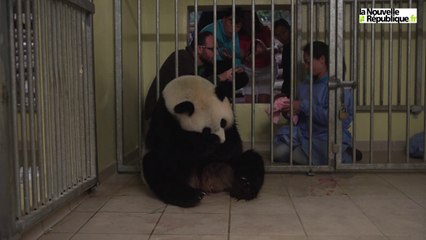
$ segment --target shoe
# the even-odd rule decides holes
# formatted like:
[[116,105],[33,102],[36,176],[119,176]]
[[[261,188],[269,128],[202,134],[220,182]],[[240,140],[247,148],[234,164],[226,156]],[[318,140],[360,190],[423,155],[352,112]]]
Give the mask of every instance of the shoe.
[[[356,155],[355,157],[357,162],[362,160],[363,155],[361,151],[357,149],[355,149],[356,153],[355,155]],[[352,156],[353,149],[352,147],[348,147],[346,150],[347,153]]]

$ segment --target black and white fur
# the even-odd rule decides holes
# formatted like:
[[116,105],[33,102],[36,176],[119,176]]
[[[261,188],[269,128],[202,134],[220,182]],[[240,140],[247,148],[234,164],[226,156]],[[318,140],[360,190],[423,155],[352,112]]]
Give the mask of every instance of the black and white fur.
[[235,123],[234,116],[229,99],[226,96],[227,86],[220,84],[216,87],[206,79],[196,76],[182,76],[172,81],[165,87],[153,113],[146,139],[146,143],[148,150],[143,160],[143,172],[145,180],[153,192],[162,200],[167,203],[183,207],[191,207],[197,205],[206,193],[212,192],[229,191],[232,197],[239,199],[252,199],[256,197],[263,183],[264,177],[264,165],[261,156],[252,150],[242,152],[242,142]]

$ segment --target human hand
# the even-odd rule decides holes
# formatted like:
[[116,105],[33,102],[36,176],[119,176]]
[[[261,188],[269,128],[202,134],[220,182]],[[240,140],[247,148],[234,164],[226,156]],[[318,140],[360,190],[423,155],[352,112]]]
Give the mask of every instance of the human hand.
[[[294,114],[298,114],[300,111],[300,103],[302,103],[298,100],[293,100],[292,104],[293,106],[293,112]],[[282,111],[282,112],[287,113],[289,113],[291,110],[291,104],[290,104],[283,106]]]
[[[218,75],[219,80],[222,81],[231,81],[233,76],[233,72],[231,67],[230,69],[227,70]],[[244,69],[240,67],[236,68],[235,69],[235,73],[240,73],[244,72]]]
[[219,53],[222,58],[231,59],[232,59],[232,55],[230,54],[226,48],[223,48]]
[[268,49],[266,45],[262,40],[258,39],[254,40],[256,41],[256,55],[259,54],[260,54],[264,53],[268,51]]

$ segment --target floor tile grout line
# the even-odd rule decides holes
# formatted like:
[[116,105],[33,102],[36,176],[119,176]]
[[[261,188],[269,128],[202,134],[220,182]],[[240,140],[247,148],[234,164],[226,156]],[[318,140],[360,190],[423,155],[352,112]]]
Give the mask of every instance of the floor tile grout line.
[[160,215],[153,228],[149,235],[148,240],[150,240],[152,237],[155,231],[155,230],[157,227],[164,214],[166,210],[169,205],[170,204],[166,204],[163,209],[163,210]]
[[[75,237],[75,235],[79,233],[84,226],[99,213],[102,208],[114,197],[114,194],[108,194],[107,196],[107,200],[99,207],[85,223],[81,225],[79,229],[73,233],[72,234],[70,238],[69,238],[70,240]],[[72,212],[76,212],[78,211],[74,211],[85,201],[82,201],[78,206],[74,208]],[[84,199],[86,200],[90,198],[90,192],[88,195],[88,198]],[[121,189],[125,184],[120,184]],[[126,183],[130,181],[130,179],[126,182]]]
[[379,177],[384,181],[389,184],[396,189],[397,189],[397,191],[404,195],[406,197],[417,205],[424,209],[426,209],[426,207],[419,203],[414,199],[413,199],[399,188],[399,187],[395,185],[390,181],[388,180],[380,174],[380,175],[377,176]]
[[387,239],[389,239],[388,237],[376,223],[368,216],[363,208],[358,204],[356,202],[349,193],[345,193],[345,194],[349,199],[361,212],[371,223],[381,234],[381,235]]
[[[297,210],[294,203],[293,198],[290,193],[288,188],[287,184],[284,183],[285,189],[290,199],[290,201],[295,212],[298,218],[299,222],[301,225],[306,238],[308,238],[308,234],[307,233],[304,225],[298,211]],[[284,180],[285,181],[284,177],[282,177]]]

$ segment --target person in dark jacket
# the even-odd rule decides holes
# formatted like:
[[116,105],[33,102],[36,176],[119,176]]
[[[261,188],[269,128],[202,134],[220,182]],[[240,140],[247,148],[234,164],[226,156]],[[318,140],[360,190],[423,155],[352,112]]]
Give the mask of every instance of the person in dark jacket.
[[[167,84],[178,76],[189,75],[195,75],[194,65],[197,60],[198,71],[198,75],[204,77],[214,83],[214,77],[212,73],[214,55],[218,52],[214,48],[214,35],[210,32],[202,32],[198,34],[198,42],[196,55],[195,57],[194,51],[195,45],[193,41],[190,46],[172,53],[165,61],[161,67],[159,73],[159,89],[160,94]],[[149,88],[145,103],[145,119],[150,119],[153,110],[157,102],[158,97],[157,94],[157,79],[155,78],[151,84],[150,88]],[[222,65],[217,67],[217,82],[228,85],[229,89],[228,94],[230,98],[232,93],[232,65],[227,67]],[[246,85],[248,81],[248,78],[246,74],[243,70],[238,68],[239,69],[235,69],[236,75],[236,84],[235,88],[238,89]],[[175,54],[178,54],[178,74],[176,74],[175,59]]]

